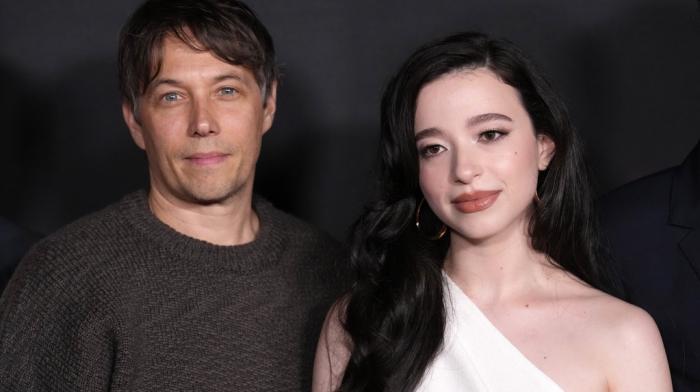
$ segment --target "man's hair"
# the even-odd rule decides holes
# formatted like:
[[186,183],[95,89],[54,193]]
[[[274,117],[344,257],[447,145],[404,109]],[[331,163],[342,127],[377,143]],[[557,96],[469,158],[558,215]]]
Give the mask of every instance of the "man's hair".
[[210,51],[221,60],[233,65],[242,66],[252,71],[263,93],[266,98],[278,76],[272,39],[267,30],[248,6],[238,0],[148,0],[136,10],[124,26],[120,34],[118,57],[118,67],[119,85],[122,101],[129,103],[136,110],[138,98],[145,93],[149,85],[161,70],[163,39],[167,36],[176,37],[193,49],[200,51]]

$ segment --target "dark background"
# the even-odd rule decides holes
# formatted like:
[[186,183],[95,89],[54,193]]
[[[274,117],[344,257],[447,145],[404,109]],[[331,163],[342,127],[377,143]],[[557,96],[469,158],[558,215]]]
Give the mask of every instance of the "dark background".
[[[585,141],[596,180],[598,194],[646,174],[680,163],[700,137],[700,14],[697,0],[669,0],[505,1],[329,0],[250,0],[252,6],[273,35],[284,75],[280,88],[276,123],[264,139],[257,181],[257,190],[280,206],[342,238],[372,192],[378,125],[379,101],[384,84],[410,52],[423,42],[452,32],[477,29],[518,42],[544,70],[566,102]],[[119,199],[123,194],[147,184],[145,155],[133,144],[121,117],[115,61],[118,30],[140,0],[100,1],[57,0],[1,2],[0,9],[0,214],[36,232],[47,233],[82,215]]]

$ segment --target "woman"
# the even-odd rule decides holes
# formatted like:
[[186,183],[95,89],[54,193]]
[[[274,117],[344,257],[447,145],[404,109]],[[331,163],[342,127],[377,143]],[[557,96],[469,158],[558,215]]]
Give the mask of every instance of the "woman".
[[591,193],[580,146],[565,109],[541,75],[513,44],[476,33],[463,33],[426,45],[413,54],[390,82],[382,102],[381,165],[381,197],[355,225],[352,255],[358,278],[350,293],[330,310],[319,342],[314,373],[314,391],[437,391],[460,390],[487,391],[671,391],[670,376],[661,339],[653,320],[643,311],[603,292],[611,287],[597,252],[597,235],[591,211]]

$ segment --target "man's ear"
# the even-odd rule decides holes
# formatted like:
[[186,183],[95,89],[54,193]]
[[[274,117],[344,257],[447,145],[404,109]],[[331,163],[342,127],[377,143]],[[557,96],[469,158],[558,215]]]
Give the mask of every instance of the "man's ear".
[[543,133],[537,134],[538,154],[538,169],[541,171],[546,170],[549,164],[555,153],[556,147],[554,141],[547,134]]
[[276,101],[277,81],[274,81],[270,87],[269,91],[267,94],[263,107],[264,112],[263,113],[263,133],[267,132],[271,127],[273,123],[276,110]]
[[137,119],[134,110],[134,105],[128,102],[124,101],[122,104],[122,111],[123,117],[130,131],[131,136],[136,145],[143,150],[145,150],[145,144],[143,132],[141,125]]

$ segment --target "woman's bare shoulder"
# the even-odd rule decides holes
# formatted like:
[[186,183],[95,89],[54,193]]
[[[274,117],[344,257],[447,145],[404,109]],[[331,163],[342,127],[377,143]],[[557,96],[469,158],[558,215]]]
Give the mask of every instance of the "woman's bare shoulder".
[[658,334],[658,330],[653,319],[645,310],[577,280],[572,279],[564,294],[568,302],[587,315],[591,326],[596,326],[602,329],[599,333],[609,334],[611,338],[620,338],[616,335]]
[[314,365],[312,389],[313,392],[324,392],[335,391],[339,386],[352,350],[352,343],[343,326],[347,301],[347,297],[340,297],[331,307],[327,313],[319,339],[317,347]]
[[566,301],[574,307],[582,322],[580,326],[580,336],[586,341],[593,357],[598,359],[608,382],[609,390],[616,391],[650,390],[659,391],[671,391],[670,374],[664,348],[658,328],[654,320],[645,310],[578,281],[577,280],[568,293],[570,301]]

